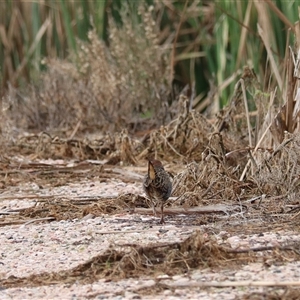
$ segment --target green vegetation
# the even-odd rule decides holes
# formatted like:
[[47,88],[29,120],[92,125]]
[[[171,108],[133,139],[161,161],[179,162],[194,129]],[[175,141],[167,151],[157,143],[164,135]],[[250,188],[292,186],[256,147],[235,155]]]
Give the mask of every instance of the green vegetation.
[[[153,6],[151,13],[158,29],[156,36],[159,45],[168,50],[168,71],[164,79],[169,85],[180,91],[187,85],[195,89],[193,106],[202,111],[211,104],[215,113],[229,101],[233,94],[235,85],[245,65],[251,66],[258,77],[263,92],[278,85],[279,92],[283,92],[283,85],[286,75],[286,65],[283,60],[289,55],[288,45],[294,45],[294,24],[298,19],[298,1],[251,1],[199,1],[195,0],[179,1],[139,1],[132,5],[132,1],[61,1],[47,0],[42,2],[38,1],[17,1],[8,0],[0,2],[0,56],[2,96],[10,83],[13,87],[22,86],[28,82],[36,82],[44,68],[42,62],[43,58],[69,58],[78,52],[78,41],[88,41],[88,31],[94,29],[99,38],[108,44],[108,50],[113,38],[109,37],[113,23],[120,27],[126,27],[124,11],[129,19],[134,20],[135,26],[144,26],[147,34],[147,25],[151,20],[141,20],[145,17],[138,8],[143,4],[147,7]],[[130,50],[133,55],[140,56],[142,49],[138,47],[139,43],[133,43]],[[144,57],[145,60],[155,60],[155,57]],[[147,77],[139,71],[138,76]],[[170,102],[175,97],[168,97]],[[125,43],[131,40],[124,38]],[[136,64],[141,62],[136,58]],[[76,59],[71,60],[76,64]]]

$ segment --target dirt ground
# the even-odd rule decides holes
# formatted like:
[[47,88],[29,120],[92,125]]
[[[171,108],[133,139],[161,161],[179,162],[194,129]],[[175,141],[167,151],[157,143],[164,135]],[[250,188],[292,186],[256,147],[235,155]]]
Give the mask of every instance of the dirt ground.
[[[172,196],[165,209],[166,225],[158,225],[159,218],[154,216],[149,202],[144,196],[141,185],[147,164],[123,167],[106,164],[100,161],[45,160],[16,157],[8,161],[2,160],[1,168],[0,221],[0,242],[1,246],[0,269],[0,299],[50,298],[70,299],[179,299],[300,299],[299,228],[299,209],[295,204],[291,210],[281,211],[286,206],[286,198],[271,199],[259,197],[234,203],[226,200],[216,203],[205,203],[201,206],[189,207],[179,201],[182,197]],[[166,169],[178,174],[185,170],[186,166],[167,164]]]

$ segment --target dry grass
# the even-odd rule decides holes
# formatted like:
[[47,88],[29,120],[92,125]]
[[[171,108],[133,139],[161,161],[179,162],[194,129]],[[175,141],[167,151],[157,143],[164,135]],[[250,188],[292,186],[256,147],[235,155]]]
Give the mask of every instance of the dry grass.
[[[177,274],[187,273],[194,268],[201,269],[223,267],[238,267],[248,261],[261,261],[261,256],[254,253],[249,250],[244,253],[239,253],[222,246],[218,245],[216,241],[212,239],[204,238],[200,231],[196,231],[182,242],[151,245],[143,246],[133,244],[121,245],[123,246],[113,245],[104,252],[77,266],[69,270],[49,273],[34,274],[27,277],[11,277],[0,280],[1,285],[6,288],[19,287],[27,287],[49,285],[60,283],[70,284],[75,283],[87,284],[92,283],[102,278],[109,280],[117,280],[123,278],[136,278],[159,274],[166,274],[170,276]],[[284,261],[284,258],[279,256],[279,251],[283,251],[285,258],[291,250],[293,257],[293,251],[297,252],[296,245],[294,248],[277,250],[265,256],[271,257],[277,261]],[[164,283],[161,283],[161,289],[165,288]]]
[[199,231],[197,231],[184,241],[180,243],[163,244],[159,245],[140,246],[132,244],[119,246],[113,245],[102,254],[97,255],[88,261],[69,270],[63,271],[56,273],[44,273],[21,278],[10,278],[1,280],[1,285],[7,287],[36,286],[54,284],[58,282],[62,282],[70,284],[76,282],[80,282],[85,284],[94,282],[101,278],[114,279],[120,278],[139,277],[142,273],[143,276],[158,273],[162,273],[172,275],[182,271],[182,269],[188,270],[197,267],[203,268],[215,266],[221,263],[225,264],[227,260],[234,256],[226,251],[223,247],[217,245],[216,241],[205,239]]
[[[8,152],[29,155],[33,158],[50,158],[103,159],[108,164],[127,164],[132,165],[144,163],[144,159],[153,156],[170,163],[187,165],[174,179],[174,196],[180,196],[178,203],[191,207],[206,203],[246,201],[255,197],[285,197],[289,203],[296,203],[299,193],[298,179],[300,175],[298,155],[299,151],[299,99],[297,95],[298,83],[296,79],[299,63],[292,64],[294,52],[290,52],[283,77],[277,79],[282,82],[281,95],[276,89],[265,92],[255,74],[249,67],[245,67],[229,103],[215,118],[208,118],[191,108],[192,100],[183,94],[169,106],[170,87],[167,79],[169,74],[168,51],[159,44],[159,31],[153,18],[151,6],[147,11],[142,4],[138,9],[143,23],[139,26],[128,10],[122,13],[123,27],[110,20],[110,48],[101,42],[94,30],[89,32],[89,43],[80,43],[79,54],[70,61],[47,60],[48,71],[42,77],[38,87],[31,87],[26,94],[12,88],[2,102],[1,125],[2,155]],[[285,104],[281,106],[280,96],[285,96]],[[33,133],[24,135],[24,129]]]
[[[183,220],[180,216],[174,217],[173,222],[179,226],[184,225],[215,224],[231,233],[260,232],[268,226],[279,228],[291,226],[294,230],[299,227],[299,181],[300,173],[299,162],[300,142],[298,82],[296,78],[298,64],[291,64],[292,52],[286,68],[286,79],[279,77],[281,93],[275,89],[263,90],[258,78],[249,67],[245,67],[229,103],[215,118],[209,118],[192,109],[192,100],[183,93],[169,105],[170,87],[167,79],[169,74],[168,53],[158,42],[158,31],[152,17],[151,9],[147,12],[142,5],[140,11],[144,26],[137,26],[126,10],[122,16],[125,25],[120,29],[111,19],[110,48],[102,43],[94,30],[89,32],[89,43],[80,43],[78,56],[69,61],[47,60],[48,71],[42,77],[37,87],[31,87],[27,93],[11,88],[8,95],[2,101],[0,141],[2,145],[0,154],[1,188],[30,180],[42,186],[45,182],[57,186],[89,176],[102,180],[118,175],[105,169],[105,165],[145,165],[145,159],[154,156],[164,161],[173,176],[173,195],[178,199],[169,201],[170,206],[179,209],[184,213],[191,207],[227,205],[235,209],[208,213],[200,218],[196,210]],[[215,267],[256,261],[255,254],[236,253],[218,245],[215,240],[206,240],[198,232],[181,243],[143,247],[135,245],[113,246],[104,253],[72,269],[57,273],[45,273],[24,278],[10,278],[0,281],[4,287],[45,285],[54,283],[93,282],[101,278],[117,279],[130,276],[151,275],[163,272],[170,275],[183,273],[195,268]],[[51,197],[39,200],[35,206],[4,217],[1,226],[31,222],[81,218],[89,214],[96,216],[134,211],[136,207],[148,207],[147,201],[141,196],[128,194],[112,199],[72,199]],[[92,159],[102,160],[103,165],[89,166],[84,170],[21,164],[13,158],[14,154],[29,156],[31,160],[43,158],[77,159],[81,161]],[[278,253],[271,254],[276,262],[283,260]],[[293,250],[292,259],[298,259],[298,252]],[[124,183],[128,177],[126,173],[121,179]],[[281,105],[280,96],[286,104]],[[249,299],[255,298],[254,293]]]
[[111,17],[110,22],[110,28],[109,48],[100,40],[95,30],[90,31],[88,37],[89,43],[78,42],[79,48],[78,55],[73,57],[70,62],[53,59],[45,60],[48,70],[42,77],[36,86],[24,92],[11,88],[4,101],[8,108],[5,113],[14,126],[28,130],[54,132],[58,130],[68,138],[78,132],[101,130],[114,132],[119,131],[125,126],[131,131],[141,129],[143,118],[150,117],[150,125],[164,124],[169,116],[168,101],[170,95],[170,86],[166,79],[169,72],[168,62],[169,50],[159,44],[158,36],[159,32],[150,7],[147,11],[142,3],[139,8],[142,24],[138,25],[129,11],[122,11],[122,21],[124,26],[118,27]]

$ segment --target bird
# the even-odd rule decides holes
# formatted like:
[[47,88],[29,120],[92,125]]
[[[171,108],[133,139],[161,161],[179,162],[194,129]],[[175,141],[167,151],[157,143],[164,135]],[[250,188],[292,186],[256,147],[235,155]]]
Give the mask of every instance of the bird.
[[164,219],[163,208],[165,201],[170,197],[172,190],[172,183],[169,175],[165,170],[160,160],[153,159],[149,159],[148,162],[148,171],[144,179],[143,186],[145,193],[150,199],[152,201],[154,214],[156,215],[155,206],[154,208],[155,202],[159,202],[161,207],[161,214],[160,225],[165,223]]

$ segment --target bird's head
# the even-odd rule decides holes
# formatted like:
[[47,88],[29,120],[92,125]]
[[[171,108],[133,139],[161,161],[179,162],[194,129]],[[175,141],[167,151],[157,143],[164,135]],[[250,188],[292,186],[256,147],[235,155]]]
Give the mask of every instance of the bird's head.
[[152,159],[148,161],[148,175],[152,181],[153,180],[154,180],[156,176],[156,174],[155,170],[161,168],[163,168],[162,163],[158,160]]

